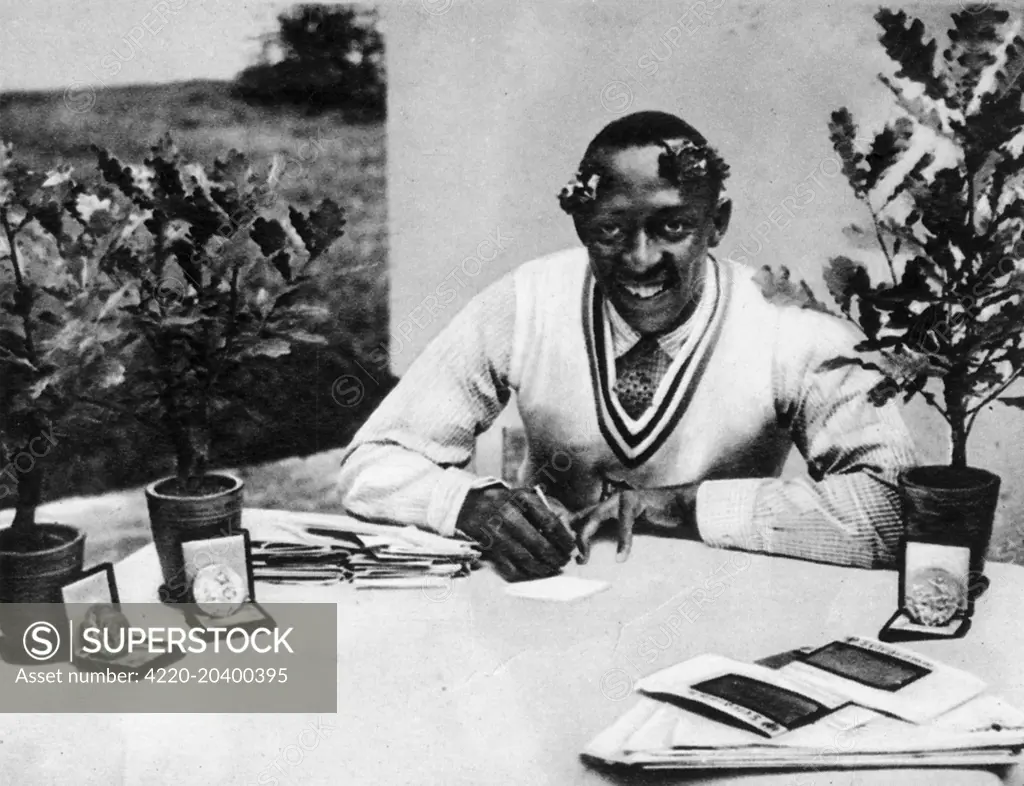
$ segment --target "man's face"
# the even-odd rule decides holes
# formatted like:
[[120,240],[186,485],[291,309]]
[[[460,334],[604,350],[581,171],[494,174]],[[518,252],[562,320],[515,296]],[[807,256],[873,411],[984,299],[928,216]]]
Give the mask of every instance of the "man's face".
[[622,317],[639,333],[656,333],[674,328],[688,317],[699,298],[704,278],[704,262],[707,249],[716,245],[727,227],[730,209],[728,200],[719,201],[715,188],[706,182],[682,188],[659,176],[659,159],[664,149],[654,145],[602,152],[599,159],[601,174],[597,199],[591,211],[577,219],[577,229],[588,250],[591,266],[599,287]]

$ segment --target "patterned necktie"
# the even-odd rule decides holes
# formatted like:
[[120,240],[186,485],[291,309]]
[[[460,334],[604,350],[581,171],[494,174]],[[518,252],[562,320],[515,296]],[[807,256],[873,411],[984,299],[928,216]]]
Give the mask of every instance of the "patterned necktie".
[[615,394],[626,413],[634,420],[640,417],[650,405],[658,385],[671,363],[671,358],[661,347],[654,335],[645,335],[626,353],[616,360],[616,371]]

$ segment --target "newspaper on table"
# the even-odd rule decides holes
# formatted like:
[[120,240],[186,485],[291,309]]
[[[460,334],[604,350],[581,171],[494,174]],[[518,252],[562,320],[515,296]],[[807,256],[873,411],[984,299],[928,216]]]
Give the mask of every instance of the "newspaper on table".
[[988,766],[1011,763],[1024,749],[1024,714],[998,697],[985,693],[986,684],[975,676],[922,657],[906,649],[859,637],[851,637],[801,652],[780,668],[739,662],[715,655],[702,655],[639,680],[637,704],[589,744],[582,755],[592,762],[648,769],[738,769],[948,766]]
[[480,558],[479,548],[472,541],[444,537],[409,526],[393,526],[364,522],[349,516],[313,513],[298,516],[291,512],[286,520],[251,530],[251,552],[255,580],[276,583],[331,584],[350,582],[358,589],[393,589],[447,586],[453,577],[467,575]]

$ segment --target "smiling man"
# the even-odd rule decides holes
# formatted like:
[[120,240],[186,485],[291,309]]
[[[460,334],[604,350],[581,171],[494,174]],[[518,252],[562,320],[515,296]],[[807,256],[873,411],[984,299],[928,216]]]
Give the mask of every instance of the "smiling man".
[[[480,293],[438,336],[362,428],[343,458],[340,483],[346,507],[358,517],[422,526],[448,535],[458,530],[478,541],[506,579],[538,578],[559,571],[577,547],[584,562],[597,531],[610,522],[617,530],[620,560],[628,557],[634,531],[646,530],[721,546],[864,567],[891,565],[901,530],[898,496],[889,489],[900,470],[915,463],[913,446],[894,403],[877,409],[866,396],[879,377],[862,369],[829,362],[854,353],[855,338],[840,321],[821,313],[768,303],[751,277],[754,271],[711,254],[728,228],[732,203],[722,195],[729,168],[696,130],[673,115],[644,111],[615,120],[597,135],[585,153],[576,176],[559,195],[562,207],[572,218],[583,247],[529,262]],[[516,488],[466,472],[475,442],[516,392],[529,448]],[[784,462],[794,444],[806,459],[811,479],[780,480]],[[531,489],[542,483],[546,499]]]

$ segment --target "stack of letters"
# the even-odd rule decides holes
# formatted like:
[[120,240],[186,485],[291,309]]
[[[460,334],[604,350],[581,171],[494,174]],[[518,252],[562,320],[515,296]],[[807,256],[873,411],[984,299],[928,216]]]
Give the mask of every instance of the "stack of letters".
[[329,584],[351,581],[358,589],[380,588],[384,589],[449,587],[452,578],[468,574],[480,557],[479,549],[469,541],[441,537],[415,528],[369,524],[344,516],[309,514],[308,522],[280,524],[271,532],[253,533],[251,555],[255,580],[277,583],[306,583]]
[[595,763],[646,769],[837,769],[863,767],[986,766],[1012,763],[1024,747],[1024,714],[985,690],[985,684],[977,677],[924,658],[908,650],[861,637],[851,637],[787,655],[776,668],[743,663],[713,655],[703,655],[648,676],[637,683],[638,703],[586,747],[584,758]]

